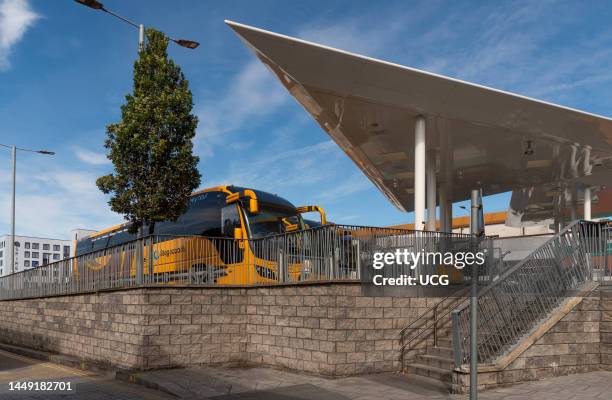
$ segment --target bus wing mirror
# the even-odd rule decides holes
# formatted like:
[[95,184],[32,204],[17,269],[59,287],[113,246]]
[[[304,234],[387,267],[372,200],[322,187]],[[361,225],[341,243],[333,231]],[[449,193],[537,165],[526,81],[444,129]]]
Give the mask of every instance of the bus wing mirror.
[[321,223],[322,225],[326,225],[327,221],[326,220],[326,216],[325,212],[323,208],[315,205],[316,206],[303,206],[297,207],[297,211],[301,214],[309,212],[318,212],[320,215],[321,219]]
[[234,239],[239,240],[240,240],[244,239],[243,234],[243,232],[241,228],[234,228]]
[[237,201],[242,198],[248,198],[248,208],[250,212],[254,214],[259,212],[259,207],[257,198],[255,194],[252,190],[247,189],[241,192],[233,193],[227,196],[226,200],[226,204],[230,204]]
[[258,202],[257,199],[253,198],[250,198],[249,203],[249,211],[254,214],[259,212]]

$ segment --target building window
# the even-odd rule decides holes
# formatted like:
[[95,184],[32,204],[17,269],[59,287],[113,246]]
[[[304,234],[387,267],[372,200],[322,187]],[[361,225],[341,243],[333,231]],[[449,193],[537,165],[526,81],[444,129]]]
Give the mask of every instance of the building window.
[[39,253],[37,252],[32,252],[31,254],[32,258],[39,258]]
[[32,267],[37,267],[39,266],[39,262],[37,261],[32,261]]
[[30,267],[30,262],[29,260],[25,260],[24,263],[24,267]]
[[39,249],[39,243],[32,243],[32,249],[36,249],[35,250]]
[[15,247],[20,247],[20,242],[15,241],[14,244]]
[[53,251],[58,251],[59,253],[60,249],[60,245],[53,245]]
[[63,246],[63,253],[64,257],[69,257],[70,253],[70,246]]
[[50,244],[43,244],[43,250],[50,250]]
[[0,251],[0,257],[4,256],[3,255],[3,251]]
[[30,252],[29,251],[25,251],[24,253],[24,257],[27,258],[31,257],[30,256]]
[[30,242],[25,242],[24,245],[25,249],[30,249]]
[[55,253],[54,255],[53,253],[53,260],[60,260],[60,255],[59,253]]

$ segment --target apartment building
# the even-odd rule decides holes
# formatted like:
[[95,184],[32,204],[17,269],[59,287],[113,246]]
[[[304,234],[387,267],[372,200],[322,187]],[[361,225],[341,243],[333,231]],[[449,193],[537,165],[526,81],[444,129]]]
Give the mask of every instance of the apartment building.
[[[14,249],[15,253],[14,261],[15,263],[15,272],[19,272],[25,270],[61,260],[70,257],[72,253],[72,244],[70,240],[66,240],[25,236],[16,236]],[[9,264],[9,257],[10,235],[0,236],[0,276],[8,275],[12,272]]]

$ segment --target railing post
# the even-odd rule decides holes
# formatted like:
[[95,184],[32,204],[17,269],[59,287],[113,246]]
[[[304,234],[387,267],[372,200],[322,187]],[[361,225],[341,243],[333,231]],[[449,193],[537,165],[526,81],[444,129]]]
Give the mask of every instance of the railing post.
[[437,333],[437,309],[438,305],[436,304],[433,309],[433,335],[434,347],[436,347],[438,342]]
[[360,281],[361,279],[361,262],[360,243],[360,239],[356,239],[356,279]]
[[141,238],[137,241],[136,246],[136,275],[135,279],[136,281],[136,285],[142,285],[143,281],[144,259],[144,239]]
[[454,358],[455,368],[459,368],[461,366],[463,357],[462,356],[462,348],[460,332],[459,321],[459,311],[451,311],[452,329],[453,354]]
[[149,282],[147,283],[152,283],[153,271],[154,256],[153,253],[153,235],[149,236],[148,245],[148,276]]
[[401,368],[401,372],[403,372],[405,367],[404,360],[404,353],[405,349],[404,340],[404,334],[405,334],[402,330],[400,333],[400,356]]
[[603,232],[602,236],[603,242],[603,254],[604,258],[603,267],[603,275],[606,277],[611,275],[609,270],[608,261],[609,253],[611,249],[609,247],[608,240],[612,240],[612,223],[607,223],[603,228]]
[[284,283],[285,281],[285,259],[283,249],[281,248],[278,253],[278,279],[279,283]]

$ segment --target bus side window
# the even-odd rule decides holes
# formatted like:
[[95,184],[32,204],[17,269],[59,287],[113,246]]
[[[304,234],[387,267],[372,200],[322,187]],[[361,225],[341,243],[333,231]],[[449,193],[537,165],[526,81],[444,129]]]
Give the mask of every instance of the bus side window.
[[222,236],[234,238],[234,228],[240,228],[241,226],[240,219],[237,207],[235,204],[231,204],[222,208],[221,216],[222,228]]

